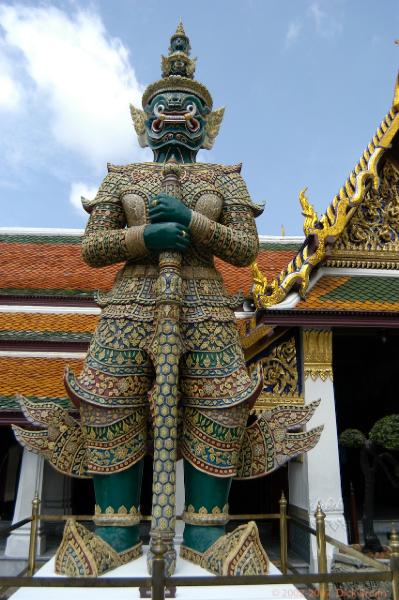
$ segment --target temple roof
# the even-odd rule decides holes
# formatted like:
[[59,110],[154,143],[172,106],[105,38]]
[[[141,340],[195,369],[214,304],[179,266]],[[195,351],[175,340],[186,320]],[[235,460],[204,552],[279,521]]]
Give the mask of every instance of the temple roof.
[[[75,230],[23,230],[1,229],[0,234],[0,250],[2,258],[0,265],[0,296],[12,298],[21,297],[31,298],[39,297],[71,299],[71,302],[92,300],[97,290],[107,291],[111,288],[117,271],[121,268],[121,264],[99,269],[94,269],[86,265],[81,258],[80,245],[83,231]],[[304,239],[299,237],[290,238],[268,237],[261,237],[258,263],[270,277],[275,276],[295,254]],[[242,290],[246,296],[250,297],[253,280],[250,268],[234,267],[216,258],[216,266],[223,276],[226,287],[231,294]]]

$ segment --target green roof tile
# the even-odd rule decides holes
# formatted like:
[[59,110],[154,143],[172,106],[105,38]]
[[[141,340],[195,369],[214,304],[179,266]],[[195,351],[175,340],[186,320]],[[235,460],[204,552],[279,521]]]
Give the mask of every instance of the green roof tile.
[[391,303],[399,301],[399,278],[395,277],[363,276],[352,276],[344,283],[320,297],[321,300],[344,300],[352,302],[356,300],[363,302],[369,301],[376,302],[389,302]]

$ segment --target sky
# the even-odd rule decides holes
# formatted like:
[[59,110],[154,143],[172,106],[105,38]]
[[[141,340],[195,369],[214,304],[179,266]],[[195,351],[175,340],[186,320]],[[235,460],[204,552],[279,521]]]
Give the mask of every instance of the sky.
[[242,173],[254,202],[266,204],[264,213],[257,221],[260,235],[280,235],[283,227],[286,235],[301,235],[303,220],[298,199],[300,190],[307,186],[309,199],[319,213],[323,213],[356,163],[391,105],[399,58],[399,47],[393,43],[399,36],[399,0],[202,0],[198,3],[157,0],[96,0],[0,1],[0,227],[83,228],[88,218],[80,206],[80,195],[92,199],[106,172],[106,162],[118,164],[152,160],[150,151],[139,148],[129,114],[129,102],[141,108],[141,96],[146,85],[160,78],[160,55],[167,54],[169,40],[181,16],[192,45],[192,57],[198,57],[196,77],[211,90],[215,107],[226,106],[225,118],[212,151],[201,151],[197,160],[225,164],[243,163]]

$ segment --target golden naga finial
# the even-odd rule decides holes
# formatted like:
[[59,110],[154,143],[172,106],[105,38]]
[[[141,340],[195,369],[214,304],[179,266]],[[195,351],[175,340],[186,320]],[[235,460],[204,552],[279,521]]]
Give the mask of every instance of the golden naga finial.
[[303,226],[303,229],[305,236],[309,235],[312,231],[318,222],[318,216],[314,208],[309,202],[306,196],[307,186],[299,193],[299,198],[302,209],[302,214],[305,218]]
[[261,295],[265,294],[268,284],[267,278],[263,275],[258,266],[257,262],[253,262],[251,265],[252,276],[254,284],[253,289],[253,295],[256,299],[259,294]]
[[[395,84],[394,95],[392,105],[393,110],[395,111],[399,111],[399,75],[398,73]],[[394,41],[395,44],[399,46],[399,39],[398,39]]]

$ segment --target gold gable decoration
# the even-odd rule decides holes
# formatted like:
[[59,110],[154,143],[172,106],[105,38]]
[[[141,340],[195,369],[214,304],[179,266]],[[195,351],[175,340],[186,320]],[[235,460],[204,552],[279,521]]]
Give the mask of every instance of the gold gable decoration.
[[380,174],[381,184],[378,190],[371,188],[366,191],[364,200],[357,210],[346,228],[334,245],[328,257],[327,266],[342,267],[375,268],[395,269],[399,268],[399,170],[387,159]]
[[263,373],[263,389],[255,404],[253,412],[258,415],[267,410],[273,407],[281,405],[293,405],[300,406],[304,404],[304,399],[303,395],[299,393],[299,384],[298,365],[295,338],[291,338],[279,344],[272,349],[268,356],[260,360]]
[[398,108],[395,104],[386,116],[352,172],[322,217],[318,219],[312,205],[307,201],[304,190],[299,194],[305,220],[305,231],[307,238],[297,254],[281,272],[277,277],[270,281],[262,274],[257,264],[253,263],[252,268],[254,284],[253,291],[254,301],[258,309],[271,307],[282,302],[293,288],[297,289],[300,295],[304,297],[309,284],[310,274],[315,267],[325,260],[329,249],[342,233],[351,219],[354,213],[363,201],[367,191],[371,188],[377,192],[380,184],[380,179],[378,171],[379,163],[399,129],[399,119]]

